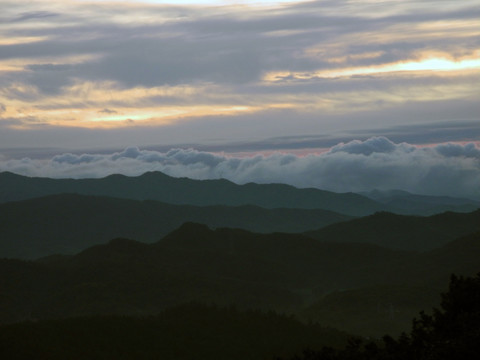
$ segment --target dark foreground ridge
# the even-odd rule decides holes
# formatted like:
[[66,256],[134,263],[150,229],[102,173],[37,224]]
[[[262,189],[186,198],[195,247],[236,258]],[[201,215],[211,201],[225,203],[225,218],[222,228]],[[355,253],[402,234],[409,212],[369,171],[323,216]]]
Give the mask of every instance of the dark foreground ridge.
[[347,334],[313,324],[303,324],[290,317],[271,312],[267,313],[256,311],[239,311],[232,307],[222,308],[191,303],[169,309],[154,317],[133,317],[101,316],[29,322],[0,326],[0,357],[6,359],[46,359],[50,360],[63,359],[125,359],[218,360],[231,359],[354,360],[432,360],[475,359],[480,351],[480,274],[475,277],[451,277],[449,289],[442,297],[440,309],[434,309],[431,316],[422,312],[413,323],[411,331],[396,338],[384,334],[382,341],[366,341],[360,338],[350,338],[347,345]]
[[0,327],[0,358],[5,359],[36,359],[40,360],[89,359],[115,360],[128,359],[214,360],[227,359],[272,359],[275,355],[292,356],[308,346],[322,347],[326,346],[343,347],[347,342],[348,334],[332,329],[324,328],[318,325],[306,325],[293,318],[271,312],[267,313],[256,311],[238,311],[234,307],[224,308],[191,303],[171,308],[153,317],[133,317],[101,316],[22,323]]
[[[187,223],[155,244],[146,244],[126,239],[116,239],[105,245],[94,246],[74,256],[52,256],[36,261],[0,260],[0,273],[9,275],[0,277],[0,287],[2,291],[0,321],[4,323],[33,319],[44,319],[101,314],[142,315],[155,314],[169,307],[192,301],[228,306],[235,303],[240,309],[255,308],[296,314],[306,320],[311,319],[352,332],[378,336],[386,332],[393,333],[403,330],[415,313],[434,304],[440,291],[445,288],[451,272],[469,276],[480,269],[480,232],[461,238],[431,252],[419,253],[392,250],[369,244],[320,242],[302,235],[288,234],[257,234],[241,230],[223,229],[211,230],[204,225]],[[351,311],[350,304],[356,304],[356,313],[369,315],[369,322],[353,313],[343,322],[335,321]],[[419,288],[423,289],[422,296],[411,296]]]
[[480,351],[480,273],[475,277],[462,277],[452,276],[448,292],[443,294],[440,309],[434,309],[431,316],[421,312],[419,318],[414,319],[412,328],[409,334],[402,334],[397,340],[386,334],[383,338],[383,342],[379,344],[375,342],[365,342],[360,339],[352,340],[345,349],[338,350],[328,346],[319,351],[305,350],[303,356],[296,356],[291,360],[406,360],[436,360],[469,359],[477,358]]

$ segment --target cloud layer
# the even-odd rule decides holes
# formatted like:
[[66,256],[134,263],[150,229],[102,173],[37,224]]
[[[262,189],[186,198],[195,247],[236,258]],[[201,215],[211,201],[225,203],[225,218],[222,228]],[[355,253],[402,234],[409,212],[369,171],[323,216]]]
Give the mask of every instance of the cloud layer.
[[480,147],[474,143],[461,144],[445,143],[429,147],[420,147],[405,143],[395,143],[384,137],[373,137],[365,141],[354,141],[339,144],[322,153],[299,156],[291,154],[277,153],[267,156],[234,157],[190,149],[175,149],[165,152],[140,149],[132,146],[122,151],[109,154],[78,154],[66,153],[54,156],[49,159],[13,159],[0,161],[0,171],[11,171],[22,175],[62,178],[66,177],[81,178],[90,177],[94,178],[116,173],[134,176],[149,171],[160,171],[175,177],[187,177],[195,179],[211,179],[224,178],[240,184],[251,182],[262,183],[285,183],[300,187],[312,187],[339,192],[399,189],[421,194],[480,197]]
[[[446,1],[340,1],[336,0],[298,1],[265,7],[251,6],[194,6],[172,1],[47,0],[25,1],[2,0],[0,16],[0,138],[0,147],[50,146],[61,147],[65,141],[63,135],[68,130],[78,143],[105,136],[90,136],[84,129],[124,129],[138,135],[138,140],[121,144],[151,145],[149,132],[177,128],[164,137],[176,144],[192,141],[189,131],[181,131],[186,123],[195,124],[196,143],[207,143],[211,136],[211,121],[221,124],[215,135],[225,142],[246,140],[262,133],[262,138],[376,129],[424,123],[432,129],[444,121],[479,121],[480,48],[479,11],[478,0]],[[113,135],[107,144],[98,139],[93,146],[119,146]],[[465,135],[456,133],[452,140],[465,141]],[[373,130],[369,135],[390,134]]]

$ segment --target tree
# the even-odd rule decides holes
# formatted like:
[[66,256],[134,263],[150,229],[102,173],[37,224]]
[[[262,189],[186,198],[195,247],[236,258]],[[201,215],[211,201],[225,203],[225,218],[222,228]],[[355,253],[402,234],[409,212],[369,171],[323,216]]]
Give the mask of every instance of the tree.
[[420,359],[431,359],[476,358],[480,352],[480,273],[475,277],[459,277],[452,275],[450,281],[449,289],[447,293],[442,294],[441,309],[434,309],[432,315],[427,315],[422,312],[419,319],[415,319],[410,337],[410,345]]
[[302,357],[296,357],[295,360],[408,360],[435,360],[472,359],[477,358],[480,353],[480,273],[473,277],[458,277],[452,274],[448,291],[442,295],[440,309],[433,309],[432,316],[421,312],[419,319],[414,319],[410,334],[402,334],[397,340],[387,335],[383,337],[383,346],[379,347],[375,342],[363,343],[357,339],[352,340],[344,350],[336,350],[325,348],[317,352],[309,351],[305,352]]

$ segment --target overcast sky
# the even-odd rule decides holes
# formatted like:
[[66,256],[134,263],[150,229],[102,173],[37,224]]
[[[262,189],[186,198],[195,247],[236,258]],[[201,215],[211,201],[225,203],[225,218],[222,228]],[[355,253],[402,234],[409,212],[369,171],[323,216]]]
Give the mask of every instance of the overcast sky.
[[[51,159],[62,153],[114,153],[130,147],[166,154],[172,148],[191,148],[203,153],[225,154],[239,159],[259,154],[267,157],[279,150],[292,153],[299,159],[308,154],[327,154],[336,144],[359,140],[362,144],[380,138],[397,146],[407,143],[420,149],[442,145],[479,148],[480,129],[480,4],[478,0],[447,1],[371,0],[279,1],[157,1],[153,0],[111,1],[105,0],[19,1],[1,0],[0,5],[0,170],[8,168],[7,161],[20,161],[22,157]],[[465,167],[468,159],[472,171],[480,172],[479,157],[455,157]],[[304,185],[324,186],[311,179],[302,179]]]

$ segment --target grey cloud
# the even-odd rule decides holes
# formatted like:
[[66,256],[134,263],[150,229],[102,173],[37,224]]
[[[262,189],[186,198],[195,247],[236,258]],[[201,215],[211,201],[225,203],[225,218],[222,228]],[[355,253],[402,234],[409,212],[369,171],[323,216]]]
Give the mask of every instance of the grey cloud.
[[478,197],[480,193],[480,148],[473,143],[463,145],[457,144],[441,144],[431,148],[418,147],[408,144],[397,144],[386,138],[377,137],[361,141],[340,144],[325,153],[300,156],[289,154],[275,153],[269,156],[233,157],[204,152],[192,149],[175,149],[165,152],[142,150],[136,147],[128,148],[121,152],[110,154],[65,154],[56,156],[49,160],[13,159],[0,161],[0,170],[30,175],[58,177],[99,177],[114,173],[122,173],[128,175],[138,175],[147,171],[161,171],[176,177],[188,177],[198,179],[226,178],[237,183],[255,182],[260,183],[285,183],[300,187],[314,187],[338,192],[399,189],[421,194]]
[[64,153],[66,154],[57,155],[52,158],[52,163],[66,164],[77,165],[83,163],[90,163],[102,160],[103,157],[98,155],[93,155],[87,154],[77,155],[70,153]]
[[[35,73],[23,78],[26,83],[30,82],[50,93],[64,85],[72,78],[95,80],[100,79],[115,80],[128,86],[140,85],[151,86],[199,81],[235,84],[254,82],[265,72],[275,70],[309,71],[334,66],[323,62],[321,58],[308,58],[300,56],[307,47],[327,45],[344,34],[355,34],[356,41],[341,40],[344,54],[372,51],[384,51],[383,55],[377,59],[369,60],[369,64],[402,59],[410,52],[425,48],[425,41],[422,39],[399,43],[358,44],[363,31],[385,32],[393,25],[430,20],[475,17],[476,11],[455,11],[430,14],[416,13],[393,17],[368,18],[325,14],[322,9],[342,5],[322,2],[317,4],[287,7],[273,15],[260,11],[252,17],[240,17],[229,12],[209,14],[209,10],[193,12],[187,7],[137,7],[135,11],[151,12],[155,14],[175,14],[175,20],[160,24],[124,26],[108,22],[99,23],[97,17],[102,13],[108,20],[108,13],[121,14],[122,9],[95,7],[81,7],[82,11],[99,12],[92,20],[85,15],[81,18],[73,13],[66,13],[58,15],[70,26],[50,29],[32,29],[32,35],[45,35],[52,38],[38,43],[1,46],[0,58],[96,54],[104,56],[97,61],[76,65],[70,68],[63,66],[34,65],[29,68]],[[427,43],[431,48],[437,40],[439,49],[458,45],[458,38],[433,40]],[[278,30],[300,30],[301,33],[284,36],[262,36]],[[367,64],[367,60],[349,59],[348,65]],[[30,16],[46,16],[45,12],[29,12]],[[318,6],[315,12],[311,10],[311,6]]]
[[108,114],[113,114],[117,113],[117,111],[107,108],[105,108],[99,111],[97,112],[101,113]]
[[354,154],[370,155],[373,153],[391,153],[401,147],[403,151],[407,153],[412,151],[416,148],[407,144],[402,144],[398,145],[394,143],[388,139],[384,137],[373,137],[365,141],[354,140],[346,144],[342,143],[335,146],[331,148],[330,153],[345,152],[343,153]]
[[46,11],[34,11],[30,12],[24,13],[12,20],[12,22],[20,22],[35,19],[41,19],[59,16],[59,14],[57,13]]
[[445,144],[436,145],[435,149],[438,153],[446,157],[468,157],[473,158],[480,159],[480,149],[475,146],[475,144],[471,143],[467,144],[463,146],[458,144],[450,143]]
[[[396,96],[395,89],[432,86],[458,84],[472,85],[479,78],[456,78],[420,76],[410,77],[359,77],[347,79],[320,79],[268,86],[258,85],[258,81],[267,71],[284,70],[305,72],[342,66],[377,64],[405,59],[414,52],[427,49],[449,51],[455,54],[479,48],[480,38],[476,36],[457,37],[455,32],[434,38],[424,38],[414,25],[427,21],[447,21],[451,19],[477,19],[480,9],[471,7],[472,1],[448,6],[425,6],[417,11],[418,1],[399,2],[404,14],[394,16],[377,13],[357,13],[352,6],[374,6],[383,11],[385,3],[337,1],[316,1],[283,7],[274,11],[256,10],[251,14],[215,8],[205,9],[181,6],[145,6],[138,4],[130,9],[133,15],[148,15],[148,19],[168,19],[147,23],[131,23],[127,25],[112,20],[116,15],[126,15],[125,7],[101,5],[73,5],[56,16],[44,11],[30,11],[39,5],[5,1],[1,4],[13,4],[21,10],[0,14],[5,23],[23,17],[26,23],[4,28],[6,36],[46,36],[44,41],[0,46],[0,59],[46,57],[53,63],[30,64],[28,71],[7,73],[0,80],[0,88],[6,98],[33,101],[62,91],[73,82],[113,80],[119,89],[140,85],[148,87],[166,84],[219,84],[217,90],[185,98],[168,96],[145,98],[137,106],[148,106],[160,104],[222,104],[255,105],[278,100],[300,104],[305,101],[305,108],[297,110],[272,110],[236,116],[214,116],[157,128],[135,126],[107,131],[98,130],[92,131],[51,127],[37,131],[7,129],[9,125],[42,123],[41,119],[1,119],[0,143],[5,147],[14,147],[20,144],[82,148],[161,144],[163,150],[171,144],[203,144],[202,149],[235,151],[313,148],[332,146],[341,141],[345,142],[355,137],[364,140],[373,135],[386,135],[393,142],[421,143],[479,139],[480,135],[478,100],[468,93],[462,100],[416,101],[383,107],[381,100],[374,104],[374,111],[356,110],[353,98],[347,115],[331,114],[308,108],[325,94],[337,96],[340,103],[354,92],[377,91]],[[86,108],[92,103],[74,98],[71,103],[39,102],[36,109]],[[63,56],[94,55],[96,60],[73,64],[60,64]],[[347,55],[381,51],[380,57],[370,59],[354,58]],[[114,100],[94,108],[108,110],[126,105]],[[329,64],[326,58],[347,56],[344,64]],[[28,19],[43,19],[49,26],[29,26]],[[387,34],[405,31],[409,39],[396,40]],[[297,138],[282,135],[303,133],[328,135]],[[318,56],[306,57],[304,51],[313,47],[320,49]],[[373,156],[383,153],[362,147],[362,152],[355,154]],[[32,91],[8,86],[17,83],[36,86]],[[336,151],[335,156],[352,155],[356,145],[349,145],[350,151]],[[364,37],[365,33],[386,35],[378,40]],[[212,126],[215,130],[217,141],[210,141]],[[274,98],[278,94],[293,95],[285,98]],[[124,156],[115,161],[134,159]],[[440,126],[447,119],[450,126]],[[149,154],[151,160],[160,155]]]

